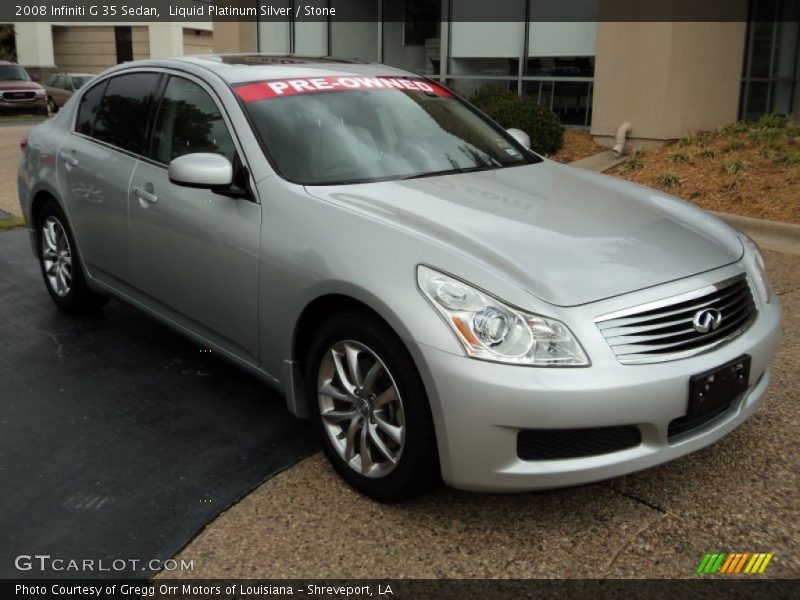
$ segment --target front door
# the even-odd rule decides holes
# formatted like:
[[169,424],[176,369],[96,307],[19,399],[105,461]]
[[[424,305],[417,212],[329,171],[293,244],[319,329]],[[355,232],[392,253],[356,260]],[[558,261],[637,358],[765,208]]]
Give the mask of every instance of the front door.
[[224,196],[207,190],[178,186],[169,181],[167,168],[170,161],[182,155],[200,152],[218,153],[233,161],[237,151],[227,124],[217,104],[207,89],[198,83],[182,77],[171,76],[165,88],[156,116],[149,160],[140,160],[130,182],[130,238],[134,285],[149,302],[175,321],[239,356],[257,363],[258,355],[257,303],[258,299],[258,260],[261,206],[252,200]]

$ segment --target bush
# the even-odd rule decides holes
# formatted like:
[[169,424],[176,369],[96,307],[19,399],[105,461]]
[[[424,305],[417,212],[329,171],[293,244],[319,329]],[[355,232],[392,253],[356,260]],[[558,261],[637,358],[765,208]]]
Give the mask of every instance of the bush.
[[517,128],[522,130],[530,136],[532,149],[541,154],[550,155],[558,151],[563,145],[564,128],[559,121],[555,114],[528,97],[519,96],[516,92],[496,86],[485,86],[480,89],[469,99],[472,104],[485,113],[504,128]]

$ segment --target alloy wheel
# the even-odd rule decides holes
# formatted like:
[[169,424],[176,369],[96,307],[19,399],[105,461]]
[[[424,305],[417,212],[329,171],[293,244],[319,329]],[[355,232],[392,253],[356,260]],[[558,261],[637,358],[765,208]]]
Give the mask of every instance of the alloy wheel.
[[406,428],[402,400],[396,384],[387,367],[375,352],[360,342],[349,340],[336,343],[326,352],[320,365],[317,384],[319,408],[323,425],[334,448],[349,467],[364,476],[372,478],[380,478],[391,472],[398,465],[405,444]]
[[42,259],[48,284],[56,295],[63,298],[70,294],[72,283],[72,256],[69,241],[65,229],[59,220],[54,216],[50,216],[45,221],[42,227],[41,243],[42,247]]

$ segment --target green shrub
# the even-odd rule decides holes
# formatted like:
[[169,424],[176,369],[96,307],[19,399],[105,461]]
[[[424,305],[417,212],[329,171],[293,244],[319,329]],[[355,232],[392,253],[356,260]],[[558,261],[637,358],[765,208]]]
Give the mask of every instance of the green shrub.
[[672,188],[677,186],[682,183],[682,179],[675,175],[671,173],[666,173],[658,177],[656,181],[659,186],[663,188]]
[[641,158],[641,152],[638,150],[634,150],[624,161],[621,166],[621,170],[626,173],[642,169],[645,165]]
[[674,153],[667,156],[667,161],[673,163],[685,163],[689,161],[688,155],[683,153]]
[[558,151],[563,145],[564,128],[554,113],[540,105],[531,98],[517,95],[517,93],[498,86],[483,86],[468,100],[504,128],[517,128],[522,130],[530,136],[532,149],[541,154],[549,155]]
[[716,151],[712,149],[705,149],[701,154],[701,156],[708,159],[712,159],[716,157],[717,155]]
[[725,172],[731,174],[735,174],[740,172],[745,169],[745,165],[743,161],[738,160],[734,160],[725,164],[723,168]]

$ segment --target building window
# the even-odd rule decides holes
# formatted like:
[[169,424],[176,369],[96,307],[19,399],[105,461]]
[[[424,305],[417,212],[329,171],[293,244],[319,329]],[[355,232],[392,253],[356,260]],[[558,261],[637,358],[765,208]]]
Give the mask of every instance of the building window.
[[404,0],[404,33],[403,42],[405,46],[424,46],[428,40],[438,38],[440,18],[441,0]]
[[114,28],[115,33],[116,53],[117,64],[134,60],[133,58],[132,28],[128,26],[119,26]]
[[751,20],[748,26],[747,45],[742,83],[740,106],[740,118],[748,120],[756,119],[768,113],[787,115],[797,111],[797,90],[800,83],[800,24],[796,21],[781,21],[790,9],[790,4],[795,0],[751,0]]

